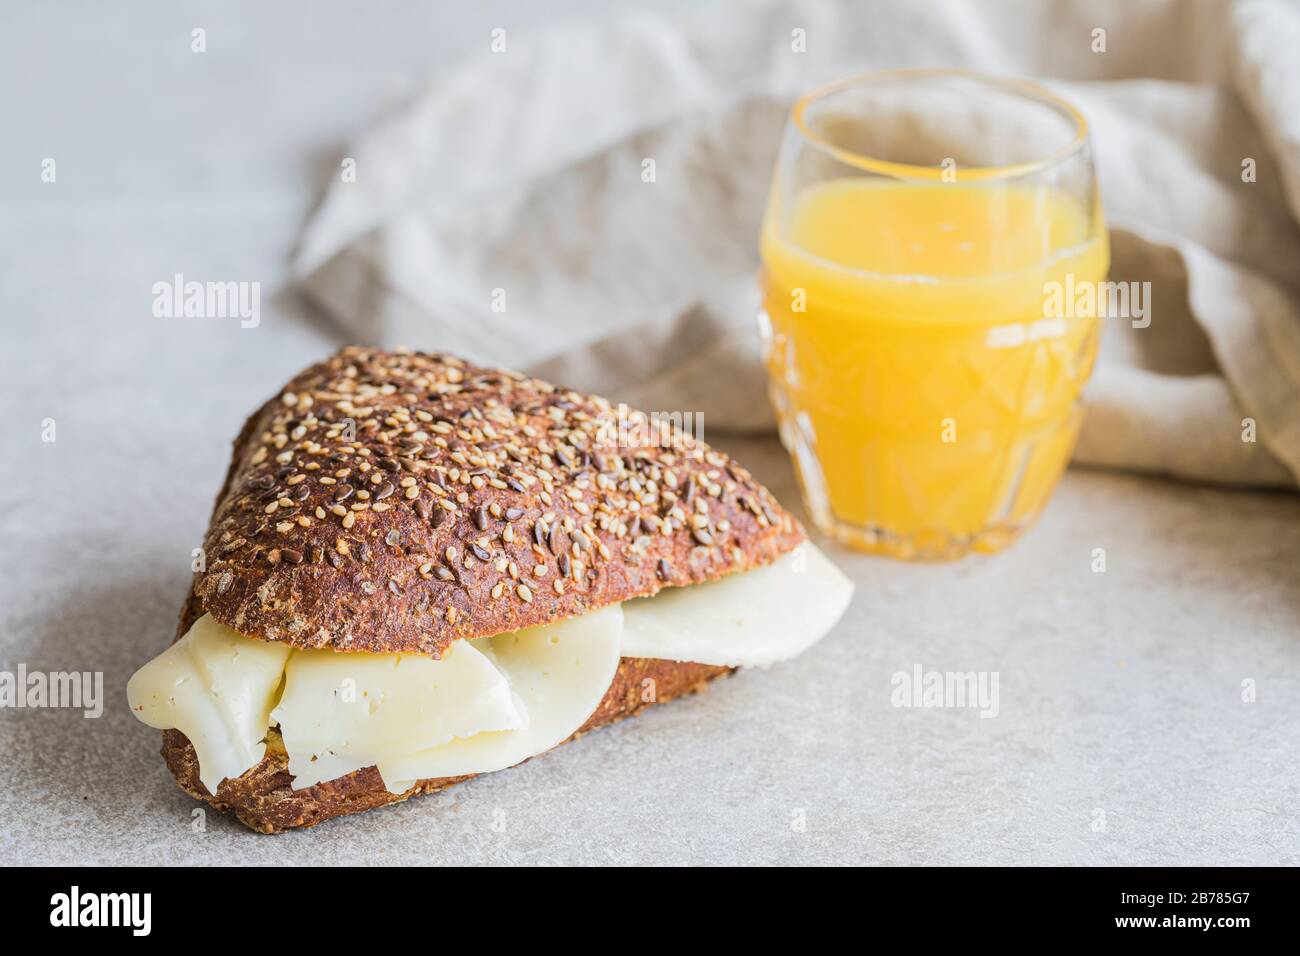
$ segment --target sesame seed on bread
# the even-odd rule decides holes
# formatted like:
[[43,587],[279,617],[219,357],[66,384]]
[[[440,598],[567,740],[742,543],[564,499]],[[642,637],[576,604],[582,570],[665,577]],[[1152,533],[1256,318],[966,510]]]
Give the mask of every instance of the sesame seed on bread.
[[206,568],[195,575],[191,598],[196,608],[244,635],[303,648],[439,655],[450,643],[555,621],[627,599],[652,595],[663,587],[697,583],[771,562],[804,540],[800,526],[743,467],[689,434],[590,396],[511,372],[484,368],[444,354],[348,347],[299,374],[249,419],[235,444],[233,459],[205,540]]

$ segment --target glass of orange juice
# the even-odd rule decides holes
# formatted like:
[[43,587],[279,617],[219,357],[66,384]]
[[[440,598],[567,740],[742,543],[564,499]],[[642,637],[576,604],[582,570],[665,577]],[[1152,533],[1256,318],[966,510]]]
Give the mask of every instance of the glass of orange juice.
[[1072,454],[1081,418],[1079,393],[1091,370],[1098,343],[1097,284],[1105,280],[1109,254],[1086,121],[1077,109],[1036,84],[945,70],[899,70],[854,77],[813,91],[794,105],[778,160],[761,237],[763,300],[759,323],[782,440],[792,453],[812,519],[821,530],[856,548],[903,558],[939,559],[999,550],[1036,518]]

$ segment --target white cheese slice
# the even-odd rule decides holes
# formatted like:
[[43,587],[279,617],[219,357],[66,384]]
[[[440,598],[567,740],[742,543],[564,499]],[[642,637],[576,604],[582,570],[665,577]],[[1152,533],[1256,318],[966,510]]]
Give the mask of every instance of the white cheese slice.
[[291,649],[285,645],[246,638],[205,614],[168,650],[139,669],[127,683],[128,704],[139,719],[155,728],[181,730],[193,745],[199,762],[201,783],[213,794],[223,779],[237,777],[263,759],[268,718]]
[[455,641],[440,659],[409,655],[297,651],[289,659],[282,698],[270,717],[279,724],[296,790],[371,766],[384,766],[387,761],[459,738],[523,727],[527,721],[502,673],[468,641]]
[[484,733],[378,763],[378,767],[389,791],[404,792],[415,780],[493,771],[512,766],[558,745],[579,729],[597,708],[613,680],[619,663],[623,615],[618,604],[579,617],[472,642],[485,650],[508,677],[512,689],[527,711],[528,725],[519,729]]
[[731,666],[766,666],[802,653],[828,633],[846,610],[853,593],[853,584],[818,548],[806,542],[770,565],[698,585],[665,589],[653,597],[624,602],[625,622],[622,655]]
[[853,586],[819,550],[807,543],[769,566],[701,585],[666,589],[654,598],[630,601],[556,623],[474,641],[456,641],[439,661],[422,656],[303,651],[242,636],[204,615],[180,641],[138,671],[128,683],[128,701],[139,719],[154,727],[181,729],[194,745],[204,785],[214,794],[221,779],[238,776],[263,759],[268,722],[280,724],[295,790],[376,765],[390,791],[403,792],[414,780],[495,771],[549,750],[576,732],[599,705],[616,673],[620,657],[644,657],[733,666],[765,666],[800,654],[832,629],[851,599]]

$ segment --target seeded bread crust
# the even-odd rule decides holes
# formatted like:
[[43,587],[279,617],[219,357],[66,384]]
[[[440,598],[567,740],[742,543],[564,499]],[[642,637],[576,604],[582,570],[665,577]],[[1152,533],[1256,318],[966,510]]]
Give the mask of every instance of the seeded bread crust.
[[[177,640],[205,613],[244,635],[297,647],[439,656],[455,639],[482,637],[562,619],[672,586],[693,584],[767,564],[805,540],[799,524],[740,465],[679,429],[659,430],[643,414],[511,372],[482,368],[450,356],[349,347],[301,373],[245,422],[205,539],[206,569],[197,573],[179,621]],[[200,781],[197,757],[184,733],[164,730],[162,754],[180,788],[262,832],[281,832],[448,788],[470,776],[422,780],[403,794],[390,794],[375,767],[295,792],[279,732],[271,727],[264,760],[237,779],[226,779],[213,796]],[[602,703],[573,738],[703,687],[732,668],[624,657]]]
[[348,347],[301,373],[248,420],[240,436],[205,542],[206,569],[196,574],[192,591],[204,612],[244,635],[303,648],[438,655],[455,639],[487,636],[570,617],[616,602],[652,595],[665,586],[697,583],[769,563],[797,546],[805,537],[797,523],[743,467],[694,437],[606,401],[514,373],[472,365],[450,355]]
[[[422,793],[434,793],[469,779],[474,775],[421,780],[401,795],[388,792],[377,769],[371,767],[300,790],[292,790],[288,762],[278,730],[273,727],[268,733],[267,753],[261,762],[237,779],[224,779],[214,797],[200,781],[197,755],[185,735],[176,730],[163,731],[162,754],[180,789],[222,811],[231,812],[250,829],[265,833],[278,833],[290,829],[315,826],[325,820],[399,802]],[[731,672],[727,667],[646,659],[624,658],[600,706],[570,741],[592,730],[631,717],[649,705],[701,690],[712,680]]]

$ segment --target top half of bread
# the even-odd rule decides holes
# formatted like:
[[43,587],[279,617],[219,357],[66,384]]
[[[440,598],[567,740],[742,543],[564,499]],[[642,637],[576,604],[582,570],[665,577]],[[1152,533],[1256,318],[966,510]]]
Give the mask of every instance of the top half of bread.
[[192,604],[243,635],[302,648],[438,655],[457,638],[477,638],[566,618],[667,587],[701,582],[770,562],[804,539],[799,525],[743,467],[668,423],[612,407],[608,401],[445,355],[348,347],[298,375],[249,419],[241,434],[204,543],[205,567],[195,578]]

